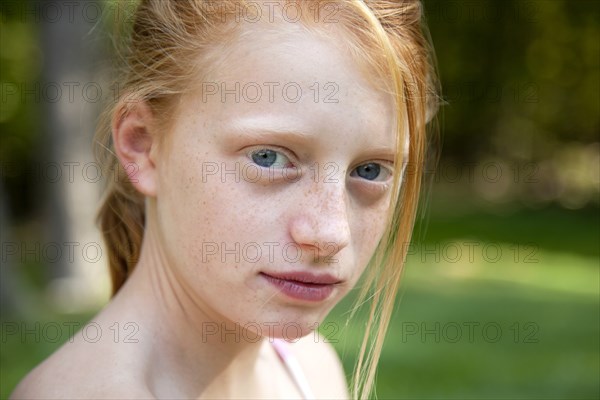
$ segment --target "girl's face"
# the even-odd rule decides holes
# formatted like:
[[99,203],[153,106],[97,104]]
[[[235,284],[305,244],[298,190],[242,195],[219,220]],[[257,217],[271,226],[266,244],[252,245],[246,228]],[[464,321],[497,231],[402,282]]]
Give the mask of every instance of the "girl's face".
[[300,24],[279,24],[268,27],[257,24],[248,29],[203,82],[196,82],[203,90],[184,97],[164,148],[159,150],[156,220],[164,254],[182,293],[192,296],[193,303],[217,321],[235,322],[255,333],[292,339],[307,334],[318,326],[337,302],[353,288],[374,252],[386,226],[385,216],[389,204],[395,146],[392,103],[390,97],[372,86],[351,57],[329,41],[305,30]]

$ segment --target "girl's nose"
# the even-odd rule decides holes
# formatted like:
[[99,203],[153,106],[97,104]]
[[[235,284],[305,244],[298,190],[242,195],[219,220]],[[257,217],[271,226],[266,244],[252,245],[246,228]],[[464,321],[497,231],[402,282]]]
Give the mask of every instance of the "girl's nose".
[[315,183],[311,192],[306,195],[306,200],[291,222],[290,227],[290,233],[292,238],[298,246],[311,251],[315,256],[315,261],[326,258],[331,261],[331,257],[339,252],[349,244],[351,235],[348,218],[347,203],[345,185],[342,178],[341,182],[330,183],[326,182]]

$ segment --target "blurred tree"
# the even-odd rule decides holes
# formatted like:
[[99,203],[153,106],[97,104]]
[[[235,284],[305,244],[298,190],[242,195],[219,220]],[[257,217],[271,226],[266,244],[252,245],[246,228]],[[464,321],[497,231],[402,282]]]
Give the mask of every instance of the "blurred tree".
[[600,115],[600,3],[593,1],[534,0],[530,1],[510,0],[424,0],[425,9],[437,54],[444,94],[448,103],[444,110],[444,144],[441,167],[448,159],[463,167],[470,163],[481,166],[490,160],[502,167],[505,177],[512,177],[504,184],[477,186],[471,180],[466,188],[454,184],[452,188],[480,196],[493,192],[486,200],[491,200],[494,196],[531,205],[556,201],[567,208],[578,208],[590,204],[598,206],[600,195],[598,171]]
[[[98,59],[98,47],[90,35],[97,23],[82,12],[81,4],[74,3],[73,13],[62,2],[26,1],[4,3],[2,10],[2,102],[9,107],[0,120],[1,132],[2,178],[8,190],[7,201],[11,216],[16,225],[28,220],[23,238],[16,234],[20,264],[35,263],[43,282],[55,281],[72,276],[76,265],[68,253],[71,246],[85,239],[80,221],[83,216],[92,216],[98,192],[87,187],[82,189],[81,171],[84,164],[93,161],[91,146],[98,100],[84,90],[101,86],[94,81],[95,65]],[[87,6],[96,2],[88,1]]]

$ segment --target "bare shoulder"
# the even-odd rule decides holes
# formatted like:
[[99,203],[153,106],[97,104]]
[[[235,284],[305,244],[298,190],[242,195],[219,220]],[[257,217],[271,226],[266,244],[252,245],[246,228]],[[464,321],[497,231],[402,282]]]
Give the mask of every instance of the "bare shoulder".
[[[119,376],[114,373],[114,365],[111,369],[110,354],[106,353],[106,349],[94,349],[74,343],[66,343],[47,359],[30,372],[17,386],[10,396],[10,400],[25,399],[107,399],[111,398],[146,399],[150,397],[148,392],[136,386],[135,381],[125,374]],[[120,369],[127,371],[128,367]],[[102,356],[100,352],[105,352]]]
[[291,348],[299,362],[306,377],[314,393],[317,398],[338,399],[345,399],[349,398],[346,375],[339,357],[333,346],[328,342],[326,338],[315,332],[304,337],[292,344]]

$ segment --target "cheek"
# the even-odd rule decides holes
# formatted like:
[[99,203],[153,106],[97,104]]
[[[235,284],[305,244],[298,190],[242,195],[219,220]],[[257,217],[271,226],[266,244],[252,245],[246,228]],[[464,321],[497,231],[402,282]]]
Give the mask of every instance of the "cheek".
[[[277,204],[266,203],[264,198],[254,192],[259,189],[237,178],[232,174],[223,176],[219,173],[212,175],[203,174],[207,167],[197,161],[188,163],[174,162],[170,167],[170,174],[164,178],[160,202],[161,220],[171,248],[178,251],[173,255],[179,258],[179,264],[183,263],[192,265],[221,263],[221,252],[225,253],[224,249],[244,248],[248,243],[267,241],[273,239],[274,226],[277,226],[275,219],[278,214]],[[226,258],[228,264],[237,264],[235,255],[231,255]],[[226,170],[234,170],[233,165]]]
[[387,221],[386,218],[387,217],[385,208],[380,210],[374,210],[370,212],[363,212],[363,217],[357,222],[357,233],[354,237],[354,245],[357,250],[357,261],[362,272],[373,255],[379,242],[381,239],[385,230]]

